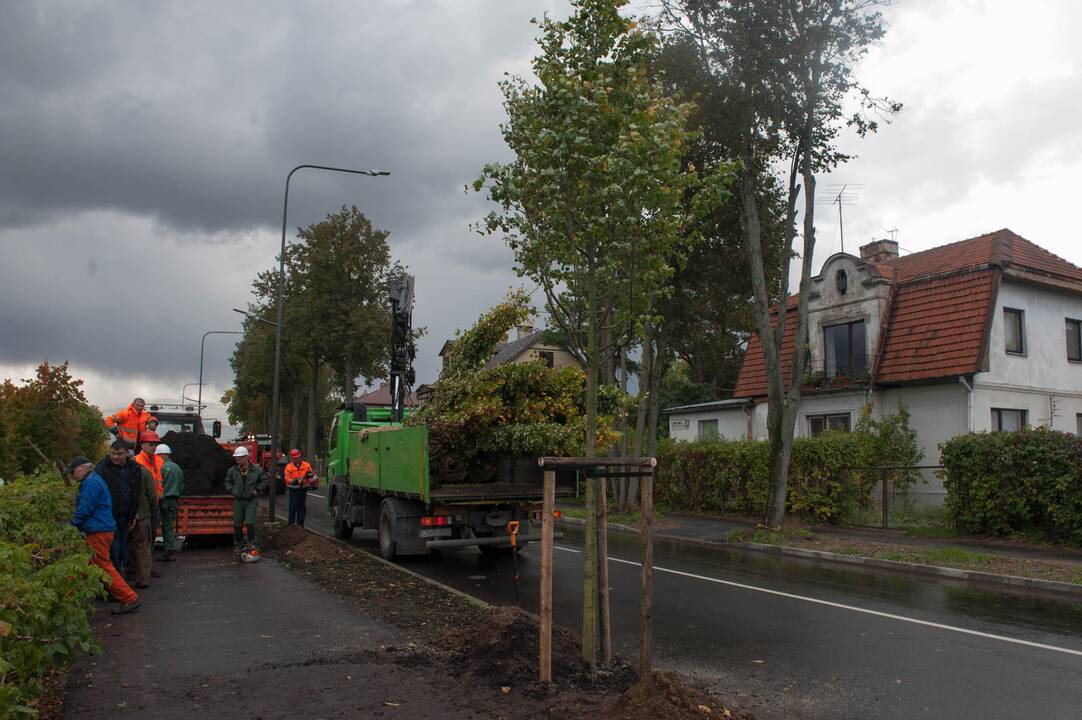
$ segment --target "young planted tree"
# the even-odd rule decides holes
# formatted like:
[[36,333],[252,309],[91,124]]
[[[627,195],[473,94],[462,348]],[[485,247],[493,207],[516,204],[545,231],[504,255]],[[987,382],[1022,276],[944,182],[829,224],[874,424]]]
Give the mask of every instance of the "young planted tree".
[[[691,240],[683,233],[687,218],[682,199],[697,177],[683,162],[690,106],[676,103],[648,76],[648,61],[655,40],[619,14],[620,0],[576,0],[568,21],[541,20],[540,54],[532,61],[537,84],[517,76],[501,83],[508,120],[501,133],[516,157],[510,163],[487,165],[474,185],[499,206],[483,223],[482,231],[503,233],[514,253],[517,273],[535,281],[544,289],[549,315],[586,371],[585,456],[596,456],[608,450],[597,443],[598,391],[603,364],[613,356],[613,350],[641,334],[665,292],[675,264],[679,264]],[[592,666],[596,657],[596,524],[594,483],[590,480],[587,491],[587,567],[583,631],[584,657]]]
[[[756,332],[766,365],[772,494],[766,520],[773,525],[781,524],[785,514],[790,456],[800,398],[800,381],[807,355],[807,306],[815,244],[815,175],[830,170],[849,158],[837,148],[837,137],[847,122],[862,136],[877,129],[877,122],[868,115],[896,113],[901,105],[874,97],[855,80],[855,69],[866,50],[886,32],[882,17],[875,9],[884,2],[868,0],[663,0],[662,21],[696,49],[701,67],[714,78],[724,99],[721,109],[733,131],[728,135],[729,150],[741,163],[739,189],[745,250],[753,287]],[[772,269],[763,242],[763,193],[760,178],[781,162],[787,165],[783,247]],[[789,301],[789,267],[798,233],[802,238],[799,296],[794,309]],[[796,334],[791,357],[781,357],[789,312],[797,312],[792,329]],[[775,303],[770,292],[771,269],[782,284]],[[849,115],[845,104],[856,100],[860,110]]]

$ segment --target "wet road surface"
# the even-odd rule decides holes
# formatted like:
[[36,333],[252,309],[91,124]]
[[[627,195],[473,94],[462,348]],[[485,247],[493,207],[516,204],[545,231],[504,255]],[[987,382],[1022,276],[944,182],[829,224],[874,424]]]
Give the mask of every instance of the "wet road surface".
[[[654,601],[656,665],[684,672],[763,717],[850,718],[1082,718],[1082,605],[1061,600],[976,588],[961,583],[678,543],[661,539],[655,544]],[[469,548],[401,562],[409,568],[495,604],[514,604],[515,595],[511,557],[488,558]],[[610,573],[614,648],[627,658],[637,653],[639,568],[637,538],[614,533],[610,535]],[[554,561],[554,610],[556,622],[575,629],[581,622],[582,573],[581,534],[565,527]],[[539,549],[530,545],[520,555],[520,605],[537,612]],[[330,518],[318,495],[308,502],[308,526],[330,533]],[[375,542],[357,537],[352,544],[376,552]]]

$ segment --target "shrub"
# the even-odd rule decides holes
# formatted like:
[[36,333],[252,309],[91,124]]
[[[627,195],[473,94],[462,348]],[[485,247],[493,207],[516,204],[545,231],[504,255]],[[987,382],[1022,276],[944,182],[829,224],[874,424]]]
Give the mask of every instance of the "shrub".
[[[910,465],[919,463],[923,456],[917,444],[915,432],[910,429],[908,412],[900,405],[897,413],[875,421],[868,406],[853,433],[827,432],[813,438],[795,438],[791,454],[787,511],[818,521],[841,522],[871,504],[871,491],[879,477],[876,473],[851,469],[860,466]],[[713,439],[693,442],[663,441],[658,450],[657,499],[673,509],[710,512],[732,512],[751,515],[762,514],[766,508],[770,489],[770,450],[767,441],[732,441]],[[901,474],[902,485],[912,482],[912,475]]]
[[90,551],[77,530],[68,524],[77,489],[65,486],[56,473],[41,472],[31,476],[21,476],[0,487],[0,718],[33,716],[33,701],[42,691],[42,681],[49,675],[64,667],[78,651],[88,651],[95,647],[88,617],[89,601],[102,593],[104,572],[89,564]]
[[944,484],[947,491],[947,510],[953,524],[965,532],[999,535],[1022,533],[1046,539],[1082,543],[1082,440],[1077,436],[1044,428],[1027,429],[1011,432],[973,433],[956,437],[940,445]]

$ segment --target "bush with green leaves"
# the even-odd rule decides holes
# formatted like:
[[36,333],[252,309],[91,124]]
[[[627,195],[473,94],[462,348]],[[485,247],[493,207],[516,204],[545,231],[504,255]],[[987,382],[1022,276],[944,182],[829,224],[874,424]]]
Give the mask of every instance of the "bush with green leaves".
[[[923,457],[915,432],[909,426],[909,413],[900,405],[896,412],[881,419],[875,419],[870,406],[865,409],[853,433],[827,432],[815,437],[795,438],[791,457],[787,511],[815,521],[842,522],[870,505],[872,490],[879,478],[878,472],[855,469],[862,467],[917,465]],[[721,438],[691,442],[665,441],[659,446],[656,494],[658,501],[673,509],[701,512],[728,512],[760,516],[767,508],[770,484],[770,453],[767,441],[728,441]],[[904,490],[918,475],[904,472],[894,476],[896,486]]]
[[64,668],[80,651],[86,652],[96,648],[88,617],[89,602],[102,594],[106,573],[89,564],[90,551],[79,532],[69,524],[77,488],[66,486],[55,472],[41,471],[34,475],[20,476],[0,487],[0,719],[35,716],[34,703],[43,690],[43,681],[50,675]]
[[997,535],[1022,534],[1045,539],[1082,544],[1082,439],[1075,435],[1042,428],[1028,428],[1012,432],[972,433],[954,438],[940,445],[948,513],[954,525],[965,532]]

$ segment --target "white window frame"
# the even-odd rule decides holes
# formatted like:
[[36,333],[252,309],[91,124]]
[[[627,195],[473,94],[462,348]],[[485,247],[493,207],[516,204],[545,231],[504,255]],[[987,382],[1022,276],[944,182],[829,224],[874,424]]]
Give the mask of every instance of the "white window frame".
[[[1082,362],[1082,320],[1067,317],[1065,320],[1065,332],[1067,344],[1067,358],[1069,362]],[[1072,348],[1070,335],[1066,328],[1072,325],[1075,327],[1075,346]],[[1075,353],[1077,357],[1071,357],[1072,349]]]
[[[1023,356],[1027,354],[1025,313],[1023,309],[1003,307],[1004,331],[1004,347],[1007,354]],[[1020,344],[1020,349],[1016,350],[1011,349],[1008,345],[1009,334],[1008,329],[1008,316],[1017,316],[1018,320],[1018,332]]]
[[1018,413],[1020,420],[1018,430],[1028,426],[1028,410],[1017,408],[1001,408],[993,407],[991,410],[991,426],[993,432],[1009,432],[1013,430],[1003,430],[1003,413]]
[[[697,439],[701,440],[708,439],[716,439],[720,437],[719,428],[719,422],[717,418],[708,418],[706,419],[699,419],[697,423]],[[711,432],[704,433],[704,428],[709,428],[711,423],[713,428],[712,434]]]
[[[845,418],[845,432],[852,432],[852,420],[851,412],[843,412],[812,414],[806,416],[807,420],[808,437],[814,437],[828,430],[839,430],[843,428],[831,427],[831,420],[837,420],[843,417]],[[818,433],[814,431],[813,425],[815,421],[822,421],[823,427]]]

